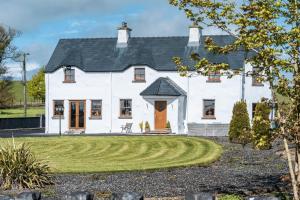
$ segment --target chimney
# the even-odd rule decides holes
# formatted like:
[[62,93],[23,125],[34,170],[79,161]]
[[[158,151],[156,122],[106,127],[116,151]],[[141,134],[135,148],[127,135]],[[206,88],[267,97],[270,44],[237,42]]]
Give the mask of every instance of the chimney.
[[188,46],[199,46],[200,44],[200,39],[202,35],[201,26],[200,28],[197,24],[193,23],[194,24],[189,27],[189,35]]
[[128,27],[126,22],[122,22],[122,26],[118,28],[118,34],[117,43],[117,47],[127,47],[128,40],[130,36],[131,29],[129,28]]

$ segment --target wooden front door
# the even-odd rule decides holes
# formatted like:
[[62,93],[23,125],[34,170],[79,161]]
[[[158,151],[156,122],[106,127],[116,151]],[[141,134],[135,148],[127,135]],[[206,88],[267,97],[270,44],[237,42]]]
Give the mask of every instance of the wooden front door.
[[160,129],[164,129],[166,128],[167,118],[167,102],[165,101],[155,101],[155,128],[156,130]]
[[69,110],[69,128],[72,129],[85,129],[85,101],[70,101]]

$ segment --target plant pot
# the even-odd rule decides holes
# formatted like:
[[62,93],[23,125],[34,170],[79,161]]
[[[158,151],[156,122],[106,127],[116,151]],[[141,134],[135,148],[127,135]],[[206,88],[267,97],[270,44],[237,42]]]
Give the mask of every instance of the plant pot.
[[150,128],[145,128],[145,133],[146,133],[150,132]]

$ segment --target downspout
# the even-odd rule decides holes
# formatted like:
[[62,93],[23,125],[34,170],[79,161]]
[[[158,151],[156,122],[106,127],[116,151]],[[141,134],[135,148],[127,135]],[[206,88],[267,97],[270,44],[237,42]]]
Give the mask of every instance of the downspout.
[[112,108],[112,72],[110,72],[110,111],[111,109],[110,114],[110,134],[112,131],[112,111],[113,113]]
[[241,100],[244,101],[245,101],[245,78],[246,74],[245,71],[246,65],[247,51],[245,51],[244,59],[243,63],[242,76],[242,89]]

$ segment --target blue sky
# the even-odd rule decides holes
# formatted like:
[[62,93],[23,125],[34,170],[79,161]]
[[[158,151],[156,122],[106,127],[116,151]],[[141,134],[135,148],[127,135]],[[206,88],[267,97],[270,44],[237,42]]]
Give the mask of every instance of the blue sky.
[[[117,31],[117,27],[124,21],[128,22],[129,27],[133,29],[132,36],[161,36],[188,35],[188,27],[191,23],[185,16],[183,12],[168,4],[168,0],[86,0],[0,0],[1,9],[0,16],[0,25],[9,26],[23,32],[13,43],[22,51],[30,53],[28,60],[28,69],[30,70],[41,66],[46,65],[57,43],[60,38],[100,37],[116,37]],[[19,63],[10,63],[10,70],[15,74],[19,74],[20,68]],[[211,30],[204,30],[204,33],[211,33]]]

